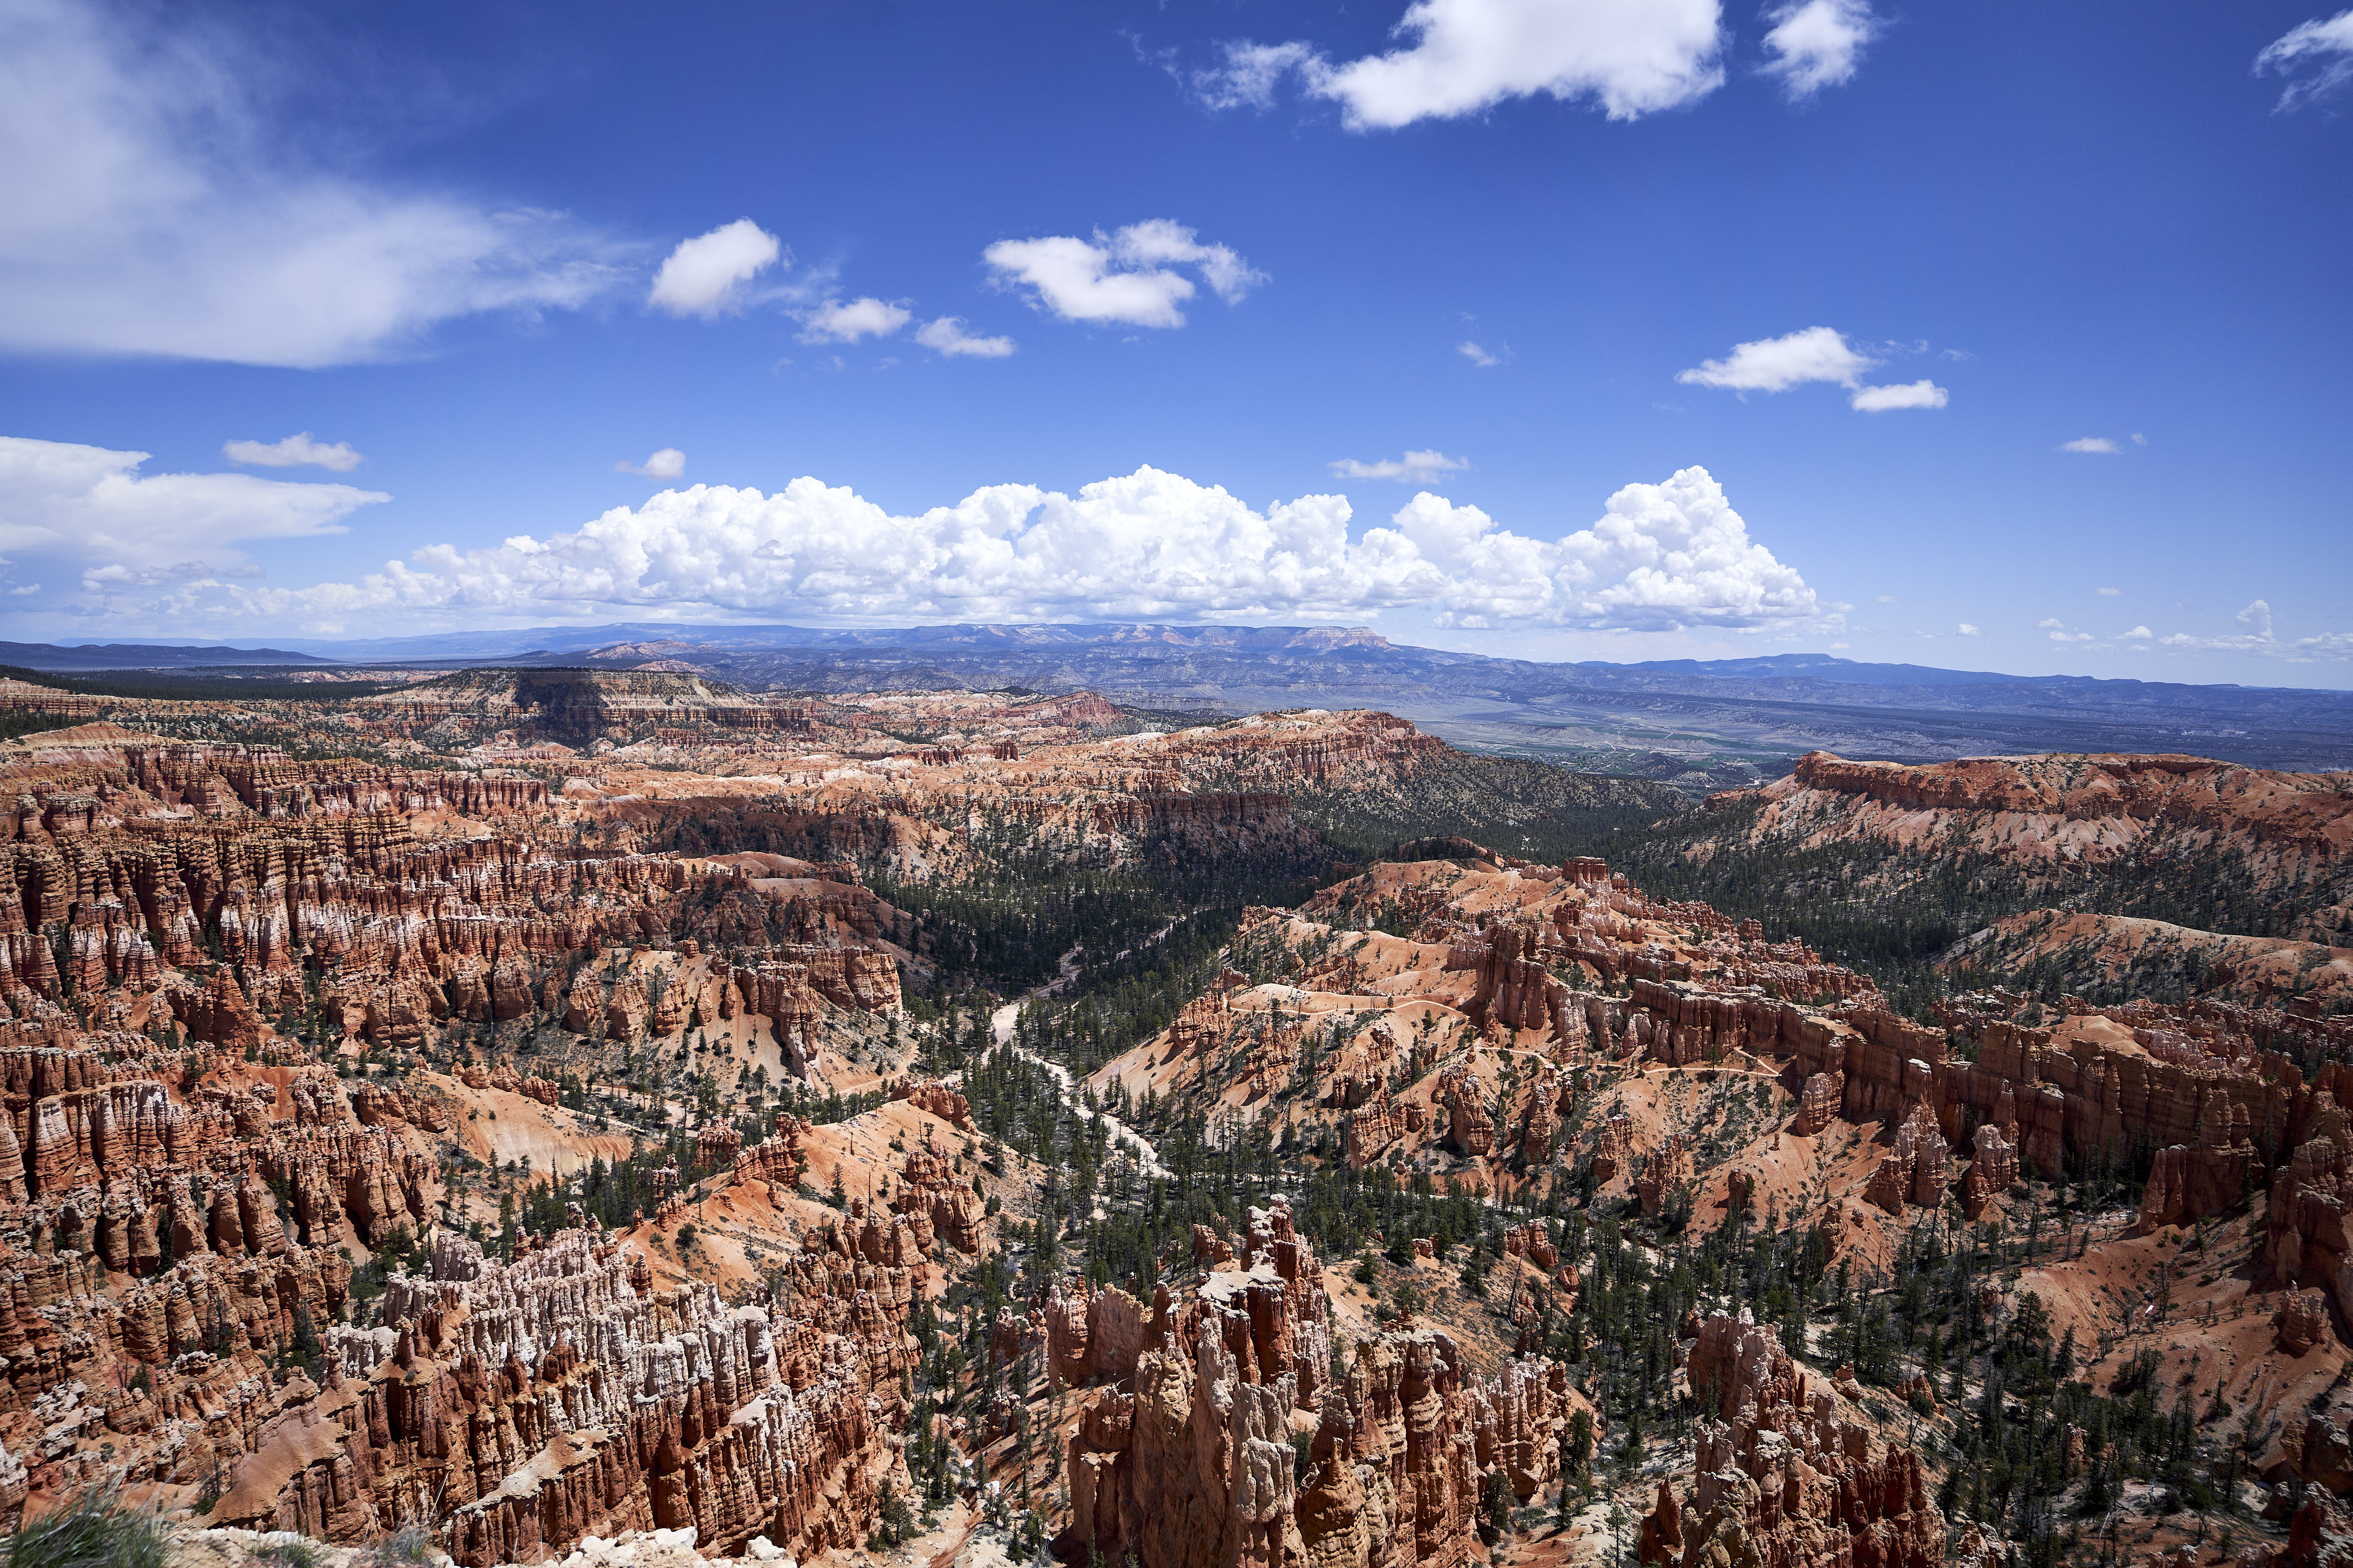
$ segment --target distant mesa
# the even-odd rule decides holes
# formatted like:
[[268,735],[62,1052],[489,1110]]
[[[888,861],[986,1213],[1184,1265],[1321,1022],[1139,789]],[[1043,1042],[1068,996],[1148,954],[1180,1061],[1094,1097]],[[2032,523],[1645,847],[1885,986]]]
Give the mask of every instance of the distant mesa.
[[671,662],[665,667],[622,669],[478,668],[360,700],[356,706],[413,737],[446,742],[472,741],[504,732],[522,744],[548,742],[575,746],[632,737],[650,725],[710,727],[746,734],[777,734],[808,728],[805,705],[763,700]]

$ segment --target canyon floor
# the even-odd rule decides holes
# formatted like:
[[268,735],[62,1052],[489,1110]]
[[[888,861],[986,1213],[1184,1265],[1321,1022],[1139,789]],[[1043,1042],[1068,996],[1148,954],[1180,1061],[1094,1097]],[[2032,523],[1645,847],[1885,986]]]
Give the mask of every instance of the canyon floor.
[[283,1539],[358,1554],[396,1536],[464,1566],[738,1558],[840,1563],[1397,1568],[1672,1562],[1692,1568],[2163,1562],[2316,1565],[2353,1555],[2353,1176],[2349,775],[2280,773],[2172,754],[1983,758],[1906,767],[1810,754],[1786,778],[1711,797],[1460,752],[1387,712],[1308,709],[1229,717],[1033,692],[751,693],[660,662],[632,671],[480,671],[343,693],[198,701],[94,698],[11,682],[0,707],[42,727],[0,744],[0,1507],[12,1525],[100,1488],[167,1512],[189,1562],[264,1561]]

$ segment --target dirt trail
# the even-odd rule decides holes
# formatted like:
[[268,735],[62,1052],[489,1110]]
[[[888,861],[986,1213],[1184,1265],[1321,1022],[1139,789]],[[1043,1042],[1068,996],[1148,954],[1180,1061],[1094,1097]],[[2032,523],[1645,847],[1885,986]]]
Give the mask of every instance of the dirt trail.
[[[1014,1035],[1021,1008],[1031,1000],[1055,994],[1076,974],[1074,955],[1079,950],[1075,948],[1060,956],[1058,976],[997,1008],[991,1016],[995,1041],[1046,1070],[1055,1081],[1060,1100],[1082,1121],[1102,1119],[1114,1145],[1125,1145],[1145,1175],[1167,1179],[1174,1175],[1159,1160],[1155,1146],[1142,1134],[1109,1113],[1090,1109],[1077,1091],[1071,1072],[1065,1068],[1015,1043]],[[1173,927],[1173,923],[1150,940],[1156,941]]]

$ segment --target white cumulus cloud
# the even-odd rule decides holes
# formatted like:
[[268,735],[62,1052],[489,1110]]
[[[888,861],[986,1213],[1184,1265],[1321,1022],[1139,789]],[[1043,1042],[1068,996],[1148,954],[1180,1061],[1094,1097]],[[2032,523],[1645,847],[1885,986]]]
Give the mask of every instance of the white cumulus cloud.
[[677,316],[695,315],[709,320],[740,308],[745,302],[744,285],[784,258],[781,239],[744,217],[679,243],[659,268],[648,298],[649,305]]
[[1813,589],[1757,540],[1704,468],[1620,489],[1593,525],[1548,541],[1501,528],[1485,512],[1424,492],[1352,542],[1346,498],[1315,494],[1255,510],[1223,489],[1147,467],[1066,494],[1018,484],[992,486],[915,516],[893,515],[849,490],[804,477],[774,492],[699,485],[607,512],[575,532],[511,538],[494,548],[425,547],[356,583],[280,590],[213,582],[179,590],[152,606],[158,615],[203,611],[344,620],[363,617],[473,621],[501,616],[581,617],[615,610],[801,616],[831,622],[902,624],[910,620],[1351,616],[1416,605],[1465,626],[1515,621],[1542,626],[1660,630],[1697,626],[1726,630],[1828,623]]
[[2353,80],[2353,8],[2331,17],[2305,21],[2266,47],[2257,56],[2253,66],[2257,74],[2277,74],[2286,78],[2309,68],[2311,75],[2287,83],[2276,106],[2277,110],[2290,110],[2328,96]]
[[1192,279],[1173,268],[1181,265],[1195,268],[1213,291],[1230,305],[1268,279],[1227,245],[1200,243],[1192,230],[1166,218],[1129,225],[1108,236],[1098,229],[1092,241],[1068,236],[1000,241],[989,246],[983,254],[999,285],[1027,290],[1034,304],[1068,321],[1173,328],[1185,324],[1181,306],[1198,292]]
[[675,480],[684,475],[686,459],[683,450],[673,447],[666,447],[652,453],[641,465],[623,461],[615,463],[615,471],[630,473],[652,479],[666,481]]
[[1264,106],[1281,77],[1295,69],[1310,95],[1339,103],[1347,127],[1362,131],[1475,114],[1507,100],[1544,94],[1562,101],[1593,100],[1613,120],[1628,120],[1696,101],[1723,82],[1718,0],[1415,0],[1393,29],[1397,48],[1337,64],[1306,43],[1228,46],[1226,66],[1196,84],[1207,101]]
[[1948,391],[1926,378],[1914,383],[1861,387],[1854,392],[1850,400],[1852,406],[1859,411],[1873,413],[1905,409],[1937,409],[1947,406],[1949,399]]
[[11,0],[0,9],[0,167],[7,170],[7,199],[0,204],[0,349],[23,353],[158,356],[294,367],[323,367],[411,352],[436,323],[484,312],[578,308],[625,277],[620,247],[561,214],[521,205],[506,207],[336,171],[311,140],[285,134],[262,89],[301,73],[220,26],[170,8],[127,16],[64,0]]
[[1352,458],[1334,459],[1329,466],[1335,478],[1390,480],[1419,483],[1440,483],[1449,476],[1470,468],[1468,459],[1449,457],[1440,450],[1408,450],[1401,458],[1385,458],[1367,463]]
[[1476,365],[1482,368],[1495,367],[1503,363],[1503,356],[1489,351],[1476,342],[1466,340],[1457,345],[1457,352],[1472,362]]
[[1776,25],[1765,34],[1765,47],[1775,58],[1765,70],[1779,79],[1791,100],[1809,99],[1824,88],[1843,84],[1854,76],[1864,47],[1876,34],[1880,25],[1864,0],[1795,0],[1768,13]]
[[2063,442],[2058,449],[2071,453],[2102,455],[2116,455],[2121,451],[2116,443],[2108,437],[2084,437]]
[[1840,332],[1821,325],[1778,337],[1738,343],[1729,355],[1677,373],[1677,382],[1739,392],[1760,391],[1776,393],[1801,384],[1824,381],[1854,389],[1862,374],[1879,363],[1852,349]]
[[2152,638],[2153,634],[2146,625],[2137,625],[2119,635],[2120,639],[2141,640]]
[[1009,336],[977,336],[968,332],[961,317],[943,317],[923,324],[913,335],[917,342],[944,356],[962,356],[982,358],[1003,358],[1016,353],[1017,344]]
[[317,443],[311,432],[304,431],[271,444],[239,438],[224,443],[224,454],[233,462],[245,465],[272,467],[318,466],[335,472],[347,472],[361,465],[365,459],[346,442]]
[[884,337],[895,333],[912,319],[912,311],[904,306],[869,297],[844,301],[836,300],[801,314],[803,342],[855,342],[866,337]]
[[153,569],[247,540],[295,538],[345,532],[343,519],[360,507],[388,500],[390,496],[339,483],[293,482],[236,473],[138,475],[149,453],[0,436],[0,549],[56,556],[82,568],[117,567],[125,572]]
[[2102,596],[2120,596],[2123,591],[2119,588],[2107,586],[2097,587],[2095,592]]
[[1977,637],[1981,635],[1981,627],[1965,621],[1957,624],[1957,635],[1965,637]]

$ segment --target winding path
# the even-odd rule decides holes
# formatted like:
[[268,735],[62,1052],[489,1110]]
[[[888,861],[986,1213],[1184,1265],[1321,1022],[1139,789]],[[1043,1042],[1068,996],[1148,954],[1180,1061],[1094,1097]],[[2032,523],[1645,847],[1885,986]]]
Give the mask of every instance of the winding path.
[[[1101,1119],[1115,1145],[1127,1147],[1145,1175],[1166,1179],[1174,1175],[1159,1160],[1155,1146],[1141,1133],[1107,1112],[1090,1109],[1079,1093],[1069,1069],[1014,1042],[1020,1009],[1030,1001],[1054,994],[1076,975],[1075,947],[1060,958],[1058,976],[996,1009],[991,1017],[994,1040],[1045,1070],[1056,1083],[1060,1099],[1082,1121]],[[1174,922],[1150,940],[1156,941],[1173,928]]]

